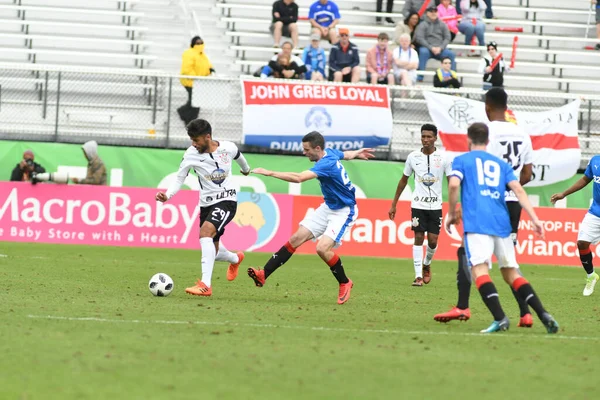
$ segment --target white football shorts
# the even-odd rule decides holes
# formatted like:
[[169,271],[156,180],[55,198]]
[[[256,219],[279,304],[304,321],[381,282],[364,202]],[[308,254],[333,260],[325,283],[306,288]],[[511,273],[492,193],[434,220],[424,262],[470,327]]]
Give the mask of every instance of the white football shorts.
[[315,211],[307,215],[299,224],[308,229],[313,235],[315,239],[323,235],[331,238],[340,246],[344,235],[354,224],[358,215],[358,208],[356,205],[352,207],[346,207],[336,210],[332,210],[323,202]]
[[600,218],[588,212],[585,215],[580,225],[577,240],[589,242],[593,244],[597,244],[600,240]]
[[500,268],[520,268],[517,263],[514,245],[510,236],[504,238],[488,235],[472,233],[465,234],[465,246],[466,254],[471,266],[482,264],[487,264],[491,267],[492,254],[496,256]]

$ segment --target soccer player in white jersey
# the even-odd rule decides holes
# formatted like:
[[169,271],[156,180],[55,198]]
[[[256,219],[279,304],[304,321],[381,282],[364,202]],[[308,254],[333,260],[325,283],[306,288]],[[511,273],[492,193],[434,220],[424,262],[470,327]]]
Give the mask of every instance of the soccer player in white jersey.
[[[524,185],[530,181],[532,176],[532,156],[533,151],[530,137],[524,130],[512,122],[508,122],[506,117],[508,97],[503,88],[493,88],[486,92],[485,103],[485,110],[490,123],[488,124],[489,134],[489,143],[487,147],[487,151],[508,163],[519,178],[520,185]],[[468,320],[470,316],[469,302],[471,285],[464,245],[458,249],[458,265],[457,276],[458,298],[457,305],[448,312],[435,315],[434,319],[440,322],[447,322],[454,319],[463,320]],[[511,237],[515,246],[521,213],[521,207],[514,193],[507,188],[505,196],[511,224]],[[531,312],[526,302],[513,290],[513,294],[519,306],[520,312],[520,320],[517,327],[532,327],[533,323]]]
[[[413,260],[415,276],[412,286],[421,286],[431,281],[431,262],[436,251],[438,238],[442,222],[442,181],[444,173],[448,176],[451,170],[451,162],[447,159],[446,154],[435,147],[438,132],[436,126],[431,124],[424,124],[421,128],[421,138],[422,148],[409,154],[406,161],[403,175],[399,182],[388,215],[393,220],[396,214],[397,203],[408,182],[408,178],[414,174],[415,188],[411,205],[412,230],[414,231]],[[428,243],[425,258],[423,261],[423,245],[426,231]]]
[[353,225],[358,215],[358,210],[355,197],[355,188],[340,161],[358,158],[366,160],[373,157],[372,149],[363,149],[343,152],[333,149],[326,149],[324,137],[319,132],[313,131],[302,137],[303,154],[316,164],[311,169],[299,173],[270,171],[262,168],[255,168],[251,173],[269,176],[289,182],[299,183],[316,178],[319,182],[325,201],[314,211],[310,213],[301,221],[298,229],[284,246],[269,259],[263,269],[249,268],[248,274],[258,288],[264,286],[266,279],[278,268],[288,261],[299,246],[312,239],[318,239],[316,252],[328,266],[339,284],[338,304],[342,304],[349,300],[353,282],[346,275],[340,257],[332,250],[341,244],[344,235]]
[[201,264],[202,278],[192,287],[186,289],[187,293],[199,296],[212,296],[211,280],[215,261],[224,261],[230,263],[227,273],[227,279],[231,281],[237,276],[239,267],[244,258],[243,252],[234,253],[227,250],[220,241],[227,225],[235,217],[237,206],[237,188],[231,180],[232,163],[234,159],[241,168],[241,174],[249,175],[250,168],[246,160],[234,143],[227,141],[218,141],[213,139],[211,126],[209,122],[203,119],[197,119],[190,122],[186,128],[192,144],[185,152],[175,181],[171,184],[166,193],[162,192],[157,193],[156,201],[165,202],[176,194],[181,188],[190,170],[193,169],[197,176],[200,184],[200,244],[202,252]]
[[496,256],[504,279],[535,311],[549,333],[558,333],[558,324],[544,308],[540,300],[527,280],[519,273],[515,255],[515,247],[510,237],[511,227],[508,211],[504,196],[507,186],[513,191],[519,202],[530,217],[537,235],[543,237],[543,227],[528,199],[527,195],[517,180],[512,168],[508,163],[486,151],[489,135],[488,127],[481,123],[474,123],[468,129],[468,140],[469,152],[454,158],[448,186],[449,198],[449,208],[446,226],[448,231],[458,220],[456,210],[460,190],[461,194],[465,249],[471,268],[471,275],[484,302],[494,317],[492,324],[480,333],[489,333],[507,330],[510,324],[500,304],[498,293],[490,277],[489,272],[492,255]]
[[578,234],[577,243],[578,250],[581,263],[587,274],[586,284],[583,291],[583,296],[589,296],[593,293],[594,288],[600,277],[594,270],[593,263],[593,256],[590,248],[590,244],[597,244],[600,240],[600,154],[592,157],[587,166],[584,175],[570,187],[563,192],[552,195],[550,200],[553,204],[569,195],[582,189],[587,186],[590,182],[593,182],[593,201],[589,209],[580,225]]

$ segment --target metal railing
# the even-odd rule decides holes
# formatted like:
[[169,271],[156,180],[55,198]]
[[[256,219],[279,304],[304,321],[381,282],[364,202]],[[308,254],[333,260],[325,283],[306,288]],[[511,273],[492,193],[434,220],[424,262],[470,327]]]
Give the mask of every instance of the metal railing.
[[[179,82],[181,76],[160,71],[128,69],[124,70],[23,64],[0,63],[0,139],[79,142],[93,138],[104,144],[178,148],[186,147],[190,144],[177,110],[188,101],[187,93]],[[395,86],[392,90],[393,136],[389,146],[377,149],[379,158],[401,160],[420,143],[419,127],[431,121],[422,92],[426,90],[450,93],[474,99],[482,99],[484,91],[477,89],[446,90],[429,87],[402,88]],[[199,116],[210,121],[218,137],[240,143],[242,138],[242,93],[239,77],[206,77],[197,79],[195,89],[201,93]],[[579,97],[582,101],[578,117],[578,125],[584,162],[600,150],[600,96],[585,96],[569,93],[527,92],[508,90],[510,107],[514,111],[543,111],[563,105]],[[267,153],[269,149],[248,149]]]

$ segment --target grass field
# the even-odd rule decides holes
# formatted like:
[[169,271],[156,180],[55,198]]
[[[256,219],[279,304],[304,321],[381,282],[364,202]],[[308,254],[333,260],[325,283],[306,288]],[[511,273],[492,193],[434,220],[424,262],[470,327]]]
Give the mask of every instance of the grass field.
[[[344,257],[345,270],[355,283],[350,301],[342,306],[336,305],[337,283],[317,256],[295,256],[271,277],[264,288],[256,288],[243,271],[235,282],[225,280],[226,264],[217,263],[213,279],[213,297],[201,298],[185,295],[184,288],[194,282],[199,273],[200,251],[166,250],[0,243],[0,275],[1,339],[0,399],[403,399],[598,399],[596,377],[600,371],[599,292],[588,298],[581,297],[585,275],[581,269],[524,266],[524,272],[562,328],[558,335],[548,335],[537,318],[532,329],[517,328],[518,308],[496,269],[492,274],[498,284],[501,300],[513,324],[509,332],[487,335],[476,333],[492,321],[477,292],[472,290],[472,319],[465,323],[438,324],[431,319],[434,313],[447,310],[456,300],[455,263],[433,263],[433,283],[420,289],[409,286],[413,278],[412,261]],[[175,280],[175,290],[168,298],[153,297],[147,289],[148,278],[157,272],[165,272]],[[267,254],[248,254],[243,267],[263,265]]]

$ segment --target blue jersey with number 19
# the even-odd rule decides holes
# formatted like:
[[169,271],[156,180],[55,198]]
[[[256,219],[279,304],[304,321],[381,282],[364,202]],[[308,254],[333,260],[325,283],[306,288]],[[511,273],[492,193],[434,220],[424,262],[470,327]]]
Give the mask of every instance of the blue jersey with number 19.
[[356,204],[355,195],[355,187],[351,182],[343,166],[340,161],[344,159],[344,153],[334,149],[327,149],[324,156],[310,170],[316,174],[323,194],[325,203],[330,209],[335,210],[340,209],[347,206],[351,207]]
[[593,201],[588,211],[591,214],[597,217],[600,217],[600,155],[597,155],[592,157],[587,166],[584,175],[592,181],[593,189]]
[[455,158],[452,165],[453,170],[450,176],[457,176],[461,181],[461,195],[463,218],[464,232],[483,234],[505,238],[511,234],[511,224],[504,196],[506,184],[517,179],[510,165],[499,158],[487,152],[476,150],[464,154]]

